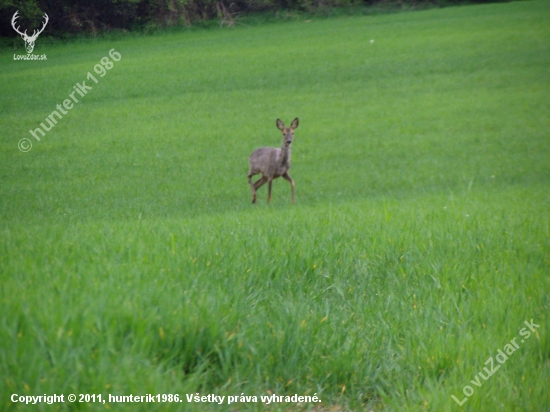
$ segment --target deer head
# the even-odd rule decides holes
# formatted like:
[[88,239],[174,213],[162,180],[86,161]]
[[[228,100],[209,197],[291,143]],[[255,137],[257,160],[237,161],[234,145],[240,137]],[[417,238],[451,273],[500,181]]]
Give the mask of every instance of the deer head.
[[33,35],[29,37],[26,32],[21,32],[17,26],[16,28],[16,21],[18,17],[18,12],[17,10],[13,16],[11,23],[14,30],[21,36],[25,43],[25,47],[28,54],[32,53],[37,38],[44,29],[48,23],[49,19],[48,15],[45,12],[44,17],[45,21],[44,21],[41,30],[34,30]]

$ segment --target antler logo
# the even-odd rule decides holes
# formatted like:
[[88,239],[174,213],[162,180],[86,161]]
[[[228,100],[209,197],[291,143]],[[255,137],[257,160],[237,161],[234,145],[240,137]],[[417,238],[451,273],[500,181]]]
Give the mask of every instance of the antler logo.
[[18,12],[17,10],[13,16],[11,23],[14,30],[21,36],[25,43],[25,47],[28,54],[32,53],[34,48],[35,42],[38,37],[42,32],[46,26],[49,20],[48,16],[45,12],[44,17],[45,21],[44,21],[41,30],[34,30],[33,35],[29,37],[26,32],[21,32],[17,26],[16,28],[16,21],[18,17]]

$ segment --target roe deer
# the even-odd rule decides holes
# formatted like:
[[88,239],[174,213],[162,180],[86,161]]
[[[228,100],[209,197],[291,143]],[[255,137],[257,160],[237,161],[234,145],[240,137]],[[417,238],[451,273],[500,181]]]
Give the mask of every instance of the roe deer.
[[[258,148],[251,154],[249,159],[250,167],[248,174],[248,181],[252,190],[252,203],[256,203],[256,190],[267,182],[268,184],[268,198],[267,203],[269,204],[271,198],[272,180],[281,176],[291,184],[292,192],[292,203],[294,204],[295,200],[294,195],[294,182],[288,173],[290,166],[291,146],[294,136],[294,130],[298,127],[299,121],[296,117],[292,122],[290,127],[286,128],[283,122],[278,118],[276,124],[277,128],[281,130],[283,135],[282,148],[264,147]],[[252,182],[252,176],[259,173],[263,176],[253,184]]]

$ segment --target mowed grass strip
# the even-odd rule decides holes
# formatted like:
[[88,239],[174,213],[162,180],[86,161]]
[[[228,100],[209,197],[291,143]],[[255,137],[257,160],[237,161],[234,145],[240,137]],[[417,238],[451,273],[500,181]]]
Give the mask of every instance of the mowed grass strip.
[[[549,101],[547,1],[452,8],[373,17],[351,17],[280,23],[226,30],[206,30],[84,42],[42,48],[49,58],[39,66],[10,61],[11,54],[3,52],[1,112],[0,219],[0,347],[0,403],[4,408],[29,409],[9,401],[11,394],[94,393],[119,395],[156,393],[240,395],[290,394],[317,395],[324,401],[310,408],[405,410],[543,410],[548,403],[549,361],[548,327],[550,243],[549,201]],[[275,118],[288,122],[301,118],[293,146],[291,174],[296,181],[297,205],[290,206],[290,186],[279,178],[274,184],[272,205],[266,207],[267,191],[262,187],[254,207],[246,180],[247,157],[256,147],[281,145]],[[112,47],[123,57],[77,105],[27,154],[17,151],[17,140],[30,135]],[[481,388],[471,384],[489,356],[495,356],[532,318],[540,327]],[[187,405],[196,410],[266,409],[261,404]],[[177,410],[181,404],[110,405],[118,410]],[[450,397],[462,398],[465,384],[475,391],[461,408]],[[270,405],[270,410],[296,410],[296,405]]]

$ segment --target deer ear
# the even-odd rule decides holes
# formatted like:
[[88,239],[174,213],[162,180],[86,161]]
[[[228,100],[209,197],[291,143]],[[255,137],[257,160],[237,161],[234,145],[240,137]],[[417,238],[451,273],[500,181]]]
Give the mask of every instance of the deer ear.
[[283,128],[285,127],[283,122],[279,119],[277,119],[276,124],[277,128],[281,130],[285,129]]
[[299,119],[297,118],[295,118],[292,123],[290,127],[293,129],[296,129],[298,127],[299,123]]

